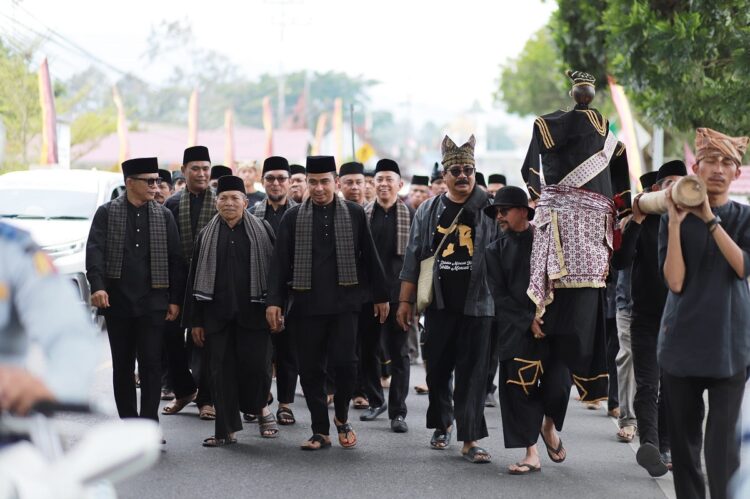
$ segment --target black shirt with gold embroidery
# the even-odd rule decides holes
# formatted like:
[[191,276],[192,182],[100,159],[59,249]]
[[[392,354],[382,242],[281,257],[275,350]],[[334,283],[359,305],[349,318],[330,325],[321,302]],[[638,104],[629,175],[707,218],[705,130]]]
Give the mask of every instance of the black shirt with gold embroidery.
[[437,256],[439,277],[446,308],[452,312],[462,313],[468,291],[472,268],[472,257],[474,253],[474,237],[473,224],[468,224],[463,216],[459,218],[455,230],[448,232],[450,227],[463,205],[449,200],[447,196],[442,196],[441,200],[446,207],[439,220],[432,248],[434,252],[447,232],[446,240]]

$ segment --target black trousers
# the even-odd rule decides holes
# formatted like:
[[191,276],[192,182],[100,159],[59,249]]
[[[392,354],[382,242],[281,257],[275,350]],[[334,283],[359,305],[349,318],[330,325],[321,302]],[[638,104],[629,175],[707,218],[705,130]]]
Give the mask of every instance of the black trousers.
[[529,331],[528,338],[524,338],[523,351],[513,359],[507,359],[500,362],[499,397],[505,448],[525,448],[537,444],[544,417],[551,417],[558,431],[562,430],[567,410],[572,382],[570,372],[564,362],[555,354],[555,338],[534,339]]
[[657,343],[660,324],[660,318],[647,316],[633,311],[631,327],[631,345],[633,360],[633,366],[636,389],[633,405],[637,421],[641,444],[649,443],[656,446],[662,451],[667,451],[670,447],[670,443],[667,419],[664,417],[667,410],[667,398],[660,387],[661,374],[657,357]]
[[494,384],[495,375],[498,373],[500,361],[499,356],[499,345],[496,320],[493,319],[491,326],[490,343],[490,347],[489,356],[490,354],[487,382],[487,394],[492,394],[497,390],[498,386]]
[[369,330],[371,319],[373,319],[373,303],[365,303],[362,307],[357,319],[356,340],[356,354],[358,359],[356,367],[356,381],[354,391],[351,397],[362,397],[367,398],[366,377],[363,362],[363,346],[365,330]]
[[206,331],[206,339],[210,358],[209,365],[213,387],[212,394],[216,412],[215,433],[216,438],[226,438],[229,434],[243,429],[239,413],[260,414],[266,405],[271,384],[271,342],[270,333],[267,329],[253,330],[241,327],[233,320],[219,331]]
[[[113,383],[115,400],[119,417],[124,418],[142,417],[158,421],[158,411],[160,400],[161,389],[163,334],[165,311],[159,311],[137,317],[121,317],[105,314],[113,367]],[[136,358],[138,362],[141,389],[139,413],[134,374]]]
[[165,321],[164,334],[164,351],[166,358],[167,370],[167,375],[170,388],[174,391],[176,398],[182,398],[193,394],[197,389],[196,384],[189,369],[188,358],[188,354],[185,343],[185,329],[180,324],[180,318],[174,321]]
[[407,413],[406,400],[409,388],[410,364],[408,345],[408,332],[400,328],[395,320],[397,306],[391,304],[390,313],[385,323],[381,325],[378,320],[369,313],[369,318],[360,329],[362,344],[362,351],[361,362],[364,378],[365,391],[369,402],[372,407],[382,406],[385,402],[384,393],[381,383],[382,366],[378,351],[382,343],[390,362],[391,380],[388,399],[388,414],[390,419],[400,416],[406,417]]
[[[426,365],[426,380],[429,391],[429,404],[427,412],[427,428],[436,429],[446,429],[452,425],[455,416],[458,441],[472,441],[487,437],[488,433],[484,413],[484,404],[486,397],[486,384],[489,355],[491,317],[472,317],[445,310],[427,310],[425,327],[428,332],[424,346],[429,361]],[[451,394],[451,376],[455,369],[455,380],[453,392]]]
[[198,393],[195,402],[198,407],[202,407],[206,405],[213,405],[212,394],[212,384],[209,364],[210,360],[209,347],[204,344],[204,347],[199,347],[194,344],[190,330],[187,330],[186,343],[189,354],[190,364],[190,368],[194,382],[198,388]]
[[703,392],[707,390],[709,406],[705,437],[705,458],[710,495],[711,499],[723,499],[728,497],[727,488],[730,479],[739,466],[740,441],[736,431],[745,385],[746,373],[744,369],[729,378],[676,377],[665,372],[662,376],[669,401],[668,411],[675,490],[678,499],[705,499],[705,487],[701,465]]
[[293,341],[293,334],[288,328],[277,334],[272,334],[272,339],[274,350],[274,358],[276,366],[276,380],[277,398],[279,403],[290,404],[294,402],[298,373],[296,352]]
[[608,377],[608,410],[612,410],[619,407],[618,378],[617,374],[616,357],[619,351],[619,342],[616,318],[606,318],[606,362]]
[[312,428],[313,433],[329,435],[330,426],[326,398],[326,374],[329,370],[335,379],[336,387],[334,398],[335,416],[342,423],[348,420],[349,405],[355,388],[357,363],[356,346],[356,337],[358,313],[343,313],[334,315],[308,316],[289,318],[291,325],[297,352],[300,381],[311,416]]

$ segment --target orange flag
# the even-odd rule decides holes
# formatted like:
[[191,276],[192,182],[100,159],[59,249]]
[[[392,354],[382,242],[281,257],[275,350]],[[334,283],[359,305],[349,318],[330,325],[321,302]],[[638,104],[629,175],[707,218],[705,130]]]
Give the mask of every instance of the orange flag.
[[334,102],[334,107],[332,123],[334,133],[335,145],[334,156],[335,154],[337,166],[343,159],[343,113],[342,98],[336,98]]
[[328,117],[327,113],[323,112],[320,115],[317,121],[315,135],[314,143],[311,152],[311,156],[320,155],[321,151],[321,145],[326,126],[327,119]]
[[266,137],[264,153],[266,158],[273,155],[273,121],[272,110],[270,101],[270,97],[267,96],[263,98],[262,104],[263,110],[262,119]]
[[188,134],[188,147],[192,147],[198,145],[198,92],[196,88],[192,93],[190,97],[189,104],[188,127],[189,127]]
[[234,170],[235,163],[234,146],[233,113],[232,109],[227,109],[225,112],[225,165]]
[[128,132],[126,119],[123,102],[116,86],[113,86],[113,100],[117,109],[118,114],[117,121],[117,131],[119,142],[119,148],[118,167],[129,158],[129,153]]
[[56,117],[54,99],[51,83],[47,59],[45,58],[41,64],[38,74],[38,78],[40,99],[40,104],[42,112],[42,146],[41,151],[40,164],[45,165],[52,165],[58,163],[57,135],[56,130]]

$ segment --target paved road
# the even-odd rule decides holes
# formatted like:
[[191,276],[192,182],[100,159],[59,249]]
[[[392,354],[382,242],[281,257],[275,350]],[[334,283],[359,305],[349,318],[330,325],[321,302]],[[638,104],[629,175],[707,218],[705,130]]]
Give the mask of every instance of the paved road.
[[[634,448],[615,440],[616,426],[603,410],[591,411],[572,400],[562,436],[569,456],[563,464],[554,464],[543,454],[542,472],[528,476],[510,476],[505,471],[506,466],[520,458],[521,451],[503,449],[499,408],[486,409],[486,416],[490,434],[482,443],[494,457],[489,465],[472,464],[462,459],[455,441],[448,451],[435,451],[427,445],[432,432],[424,427],[427,398],[412,391],[408,398],[410,432],[406,434],[391,433],[387,418],[367,423],[358,421],[358,411],[352,410],[352,420],[359,437],[359,446],[352,451],[337,447],[310,453],[298,450],[298,445],[310,435],[309,415],[302,397],[298,396],[293,408],[298,420],[297,425],[282,427],[278,439],[261,439],[256,424],[249,424],[238,434],[239,444],[219,449],[206,449],[201,446],[202,439],[213,434],[213,423],[198,420],[196,406],[190,406],[177,416],[162,416],[162,428],[168,443],[162,458],[155,468],[116,487],[121,498],[304,497],[403,497],[596,498],[659,499],[673,496],[671,477],[652,479],[635,463]],[[98,371],[95,389],[97,396],[114,404],[111,393],[111,371],[106,361]],[[412,385],[425,379],[422,366],[412,366]]]

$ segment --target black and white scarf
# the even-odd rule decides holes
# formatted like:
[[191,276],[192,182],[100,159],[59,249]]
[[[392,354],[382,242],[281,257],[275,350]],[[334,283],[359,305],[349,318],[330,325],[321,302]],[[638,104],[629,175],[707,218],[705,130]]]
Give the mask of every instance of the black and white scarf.
[[[268,274],[273,248],[273,240],[266,227],[266,223],[243,210],[243,223],[245,231],[250,241],[250,301],[255,302],[265,302],[268,286]],[[217,214],[209,222],[199,236],[201,240],[200,249],[197,258],[193,290],[193,296],[200,301],[213,301],[217,264],[218,240],[221,217]]]
[[216,214],[215,195],[211,189],[206,189],[198,219],[196,230],[196,234],[193,234],[192,229],[190,213],[190,193],[186,189],[181,192],[179,203],[178,224],[181,239],[183,254],[185,261],[189,266],[192,259],[193,247],[196,237],[212,218]]
[[[152,200],[148,203],[149,221],[149,232],[151,283],[152,288],[169,288],[169,268],[166,220],[162,205]],[[108,220],[105,259],[105,273],[107,278],[120,280],[122,273],[123,260],[127,221],[127,195],[125,194],[111,201],[108,210]]]
[[[356,261],[355,257],[353,228],[350,213],[345,201],[337,195],[334,198],[335,207],[333,215],[338,284],[342,286],[352,286],[358,284]],[[311,290],[312,284],[313,203],[309,198],[301,204],[296,221],[292,289],[299,291]]]
[[[253,214],[260,219],[264,219],[265,215],[269,202],[268,197],[254,206],[253,210]],[[287,210],[292,207],[298,205],[291,197],[287,197],[286,206]]]
[[[397,213],[397,227],[396,254],[404,257],[409,238],[411,221],[409,210],[405,203],[399,199],[396,201]],[[365,211],[368,221],[371,221],[373,214],[376,201],[373,201],[365,206]]]

